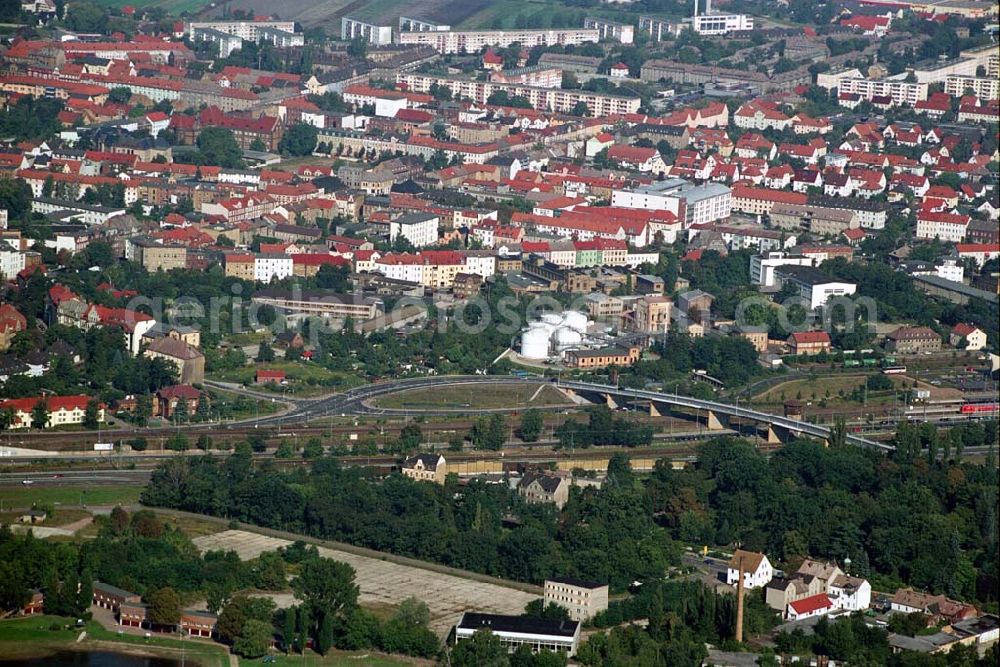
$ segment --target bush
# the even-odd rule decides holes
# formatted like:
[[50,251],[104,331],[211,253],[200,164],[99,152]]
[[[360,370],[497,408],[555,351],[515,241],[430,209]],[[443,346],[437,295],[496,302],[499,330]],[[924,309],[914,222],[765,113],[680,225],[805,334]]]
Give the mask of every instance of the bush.
[[131,447],[135,451],[145,451],[148,446],[147,440],[143,437],[139,437],[132,439],[129,443]]

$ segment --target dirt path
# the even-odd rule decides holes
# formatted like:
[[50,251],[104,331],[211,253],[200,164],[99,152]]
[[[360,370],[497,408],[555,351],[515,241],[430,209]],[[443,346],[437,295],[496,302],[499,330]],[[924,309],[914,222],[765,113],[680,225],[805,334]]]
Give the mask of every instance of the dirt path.
[[93,516],[87,516],[76,521],[58,526],[61,529],[71,531],[73,534],[89,525],[93,522]]

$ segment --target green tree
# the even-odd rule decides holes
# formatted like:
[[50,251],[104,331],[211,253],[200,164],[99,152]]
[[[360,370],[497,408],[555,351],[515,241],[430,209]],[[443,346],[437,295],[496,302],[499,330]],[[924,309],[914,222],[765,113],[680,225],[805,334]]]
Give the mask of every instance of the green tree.
[[528,409],[523,413],[518,433],[520,438],[525,442],[537,442],[542,432],[544,422],[542,413],[536,409]]
[[483,629],[475,632],[471,638],[457,643],[451,652],[450,664],[454,667],[506,667],[509,663],[507,651],[498,637],[488,630]]
[[295,156],[304,156],[312,154],[316,147],[318,133],[318,129],[313,125],[304,123],[298,123],[288,128],[284,133],[279,143],[279,150],[284,154]]
[[357,605],[359,590],[355,580],[355,569],[346,563],[322,557],[305,561],[302,565],[299,574],[292,582],[292,587],[297,598],[303,600],[313,611],[344,620]]
[[242,152],[230,129],[218,127],[205,127],[199,134],[197,141],[198,148],[205,160],[206,164],[215,165],[225,168],[239,168],[243,167]]
[[258,348],[258,352],[256,356],[256,361],[265,363],[274,361],[275,355],[273,348],[267,341],[261,341]]
[[132,93],[130,89],[126,87],[113,87],[108,94],[108,101],[114,104],[127,104],[132,97]]
[[240,634],[233,644],[233,651],[244,658],[253,659],[263,656],[268,652],[273,634],[273,627],[271,623],[255,619],[251,619],[246,621]]
[[39,399],[32,409],[31,413],[32,427],[41,430],[49,426],[50,419],[50,414],[48,408],[47,401],[44,399]]
[[366,40],[363,37],[359,36],[351,40],[347,50],[348,55],[356,59],[362,59],[366,58],[368,45]]
[[180,620],[182,600],[179,594],[172,587],[163,587],[150,594],[147,600],[148,606],[148,618],[151,624],[158,626],[175,626]]

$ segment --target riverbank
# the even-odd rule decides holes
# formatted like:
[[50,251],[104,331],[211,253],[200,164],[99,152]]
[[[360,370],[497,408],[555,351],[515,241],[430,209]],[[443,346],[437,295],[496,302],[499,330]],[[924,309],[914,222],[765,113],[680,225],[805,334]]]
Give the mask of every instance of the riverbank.
[[[6,658],[41,658],[65,651],[77,651],[82,652],[105,651],[130,655],[165,658],[181,660],[186,664],[201,667],[230,667],[228,651],[222,646],[196,640],[183,640],[157,636],[147,638],[115,633],[104,628],[97,622],[91,621],[77,629],[74,619],[44,615],[27,616],[0,620],[0,654]],[[81,641],[81,633],[86,633]]]
[[[191,639],[181,640],[155,635],[149,638],[109,631],[95,621],[88,622],[81,628],[76,628],[74,619],[44,615],[0,619],[0,659],[13,661],[46,658],[71,651],[83,653],[104,652],[133,656],[168,659],[186,667],[230,667],[235,664],[250,666],[265,664],[262,659],[253,660],[241,659],[237,662],[222,645]],[[397,656],[390,656],[373,651],[351,652],[333,651],[324,657],[311,652],[306,655],[278,655],[281,664],[332,667],[398,667],[411,666],[430,667],[433,661]],[[83,632],[87,633],[82,641],[77,641]]]

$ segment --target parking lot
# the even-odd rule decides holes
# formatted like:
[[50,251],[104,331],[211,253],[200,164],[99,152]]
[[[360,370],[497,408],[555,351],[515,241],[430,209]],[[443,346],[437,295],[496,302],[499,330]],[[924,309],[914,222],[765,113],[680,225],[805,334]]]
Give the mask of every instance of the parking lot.
[[[408,597],[414,596],[426,602],[430,610],[431,628],[443,638],[459,618],[463,611],[471,610],[505,614],[517,614],[522,612],[526,604],[538,596],[529,593],[495,584],[467,579],[452,575],[327,548],[319,547],[320,554],[350,564],[356,571],[356,581],[360,589],[360,603],[364,606],[376,607],[395,606]],[[193,543],[202,551],[217,550],[232,550],[245,560],[290,544],[290,541],[240,530],[229,530],[196,538]],[[280,607],[293,603],[291,596],[277,594],[274,598]]]

